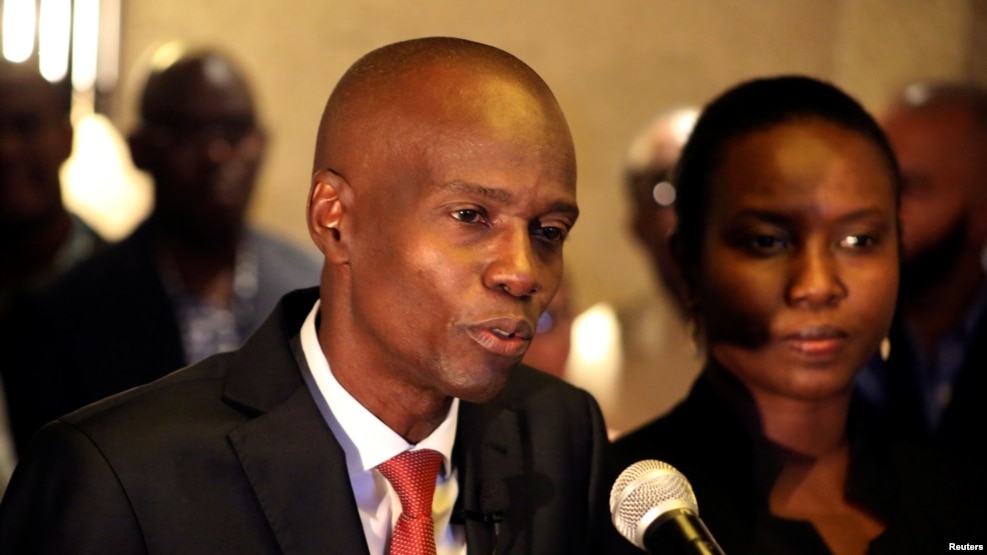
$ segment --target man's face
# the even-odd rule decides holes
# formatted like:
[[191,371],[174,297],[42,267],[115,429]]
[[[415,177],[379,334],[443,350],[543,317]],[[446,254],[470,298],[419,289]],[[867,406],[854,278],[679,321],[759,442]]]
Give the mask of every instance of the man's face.
[[147,121],[143,130],[132,140],[137,164],[152,174],[155,185],[155,211],[164,225],[181,230],[199,239],[226,238],[237,233],[242,225],[264,149],[264,136],[256,125],[253,103],[244,83],[220,62],[208,58],[203,64],[184,68],[157,85],[164,89],[154,103],[152,121]]
[[72,151],[72,130],[68,121],[56,110],[56,101],[50,88],[36,76],[12,74],[0,77],[0,225],[12,232],[24,230],[36,222],[46,221],[46,217],[61,209],[59,169]]
[[906,262],[922,257],[926,257],[954,242],[964,243],[973,217],[983,212],[987,166],[976,146],[973,127],[966,112],[956,108],[941,107],[920,110],[902,109],[893,110],[884,120],[883,126],[898,159],[904,179],[900,211],[903,245]]
[[682,292],[682,286],[671,251],[669,239],[677,224],[677,219],[673,205],[675,198],[675,187],[670,183],[674,160],[665,165],[630,176],[634,197],[632,209],[631,227],[635,236],[650,255],[657,275],[666,289],[677,296]]
[[539,317],[547,307],[561,280],[563,241],[577,219],[574,156],[568,130],[558,114],[549,112],[513,82],[481,82],[437,71],[430,77],[435,90],[458,90],[467,101],[410,94],[402,120],[392,122],[393,142],[376,150],[355,174],[346,174],[354,190],[350,266],[355,325],[377,372],[391,373],[391,378],[417,390],[476,401],[485,401],[500,391],[511,369],[521,360],[532,338]]

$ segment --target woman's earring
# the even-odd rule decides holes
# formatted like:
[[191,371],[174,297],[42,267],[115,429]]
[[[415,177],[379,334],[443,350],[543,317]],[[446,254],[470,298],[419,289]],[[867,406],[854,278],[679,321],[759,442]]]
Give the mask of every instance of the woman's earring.
[[891,351],[891,343],[889,338],[885,336],[882,340],[880,344],[879,351],[880,357],[882,361],[887,362],[889,359]]

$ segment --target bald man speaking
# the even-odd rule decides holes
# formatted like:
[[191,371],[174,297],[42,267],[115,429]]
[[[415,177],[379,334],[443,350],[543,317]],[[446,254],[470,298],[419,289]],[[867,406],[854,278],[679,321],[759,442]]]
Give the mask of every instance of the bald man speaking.
[[604,426],[596,403],[587,394],[518,364],[532,338],[535,323],[561,282],[563,242],[577,219],[574,148],[564,116],[546,83],[524,63],[499,49],[459,39],[431,38],[396,43],[368,53],[351,67],[331,93],[319,128],[307,215],[311,237],[325,257],[320,288],[287,294],[259,331],[236,352],[214,356],[153,383],[91,405],[45,426],[27,450],[0,508],[0,552],[7,553],[579,553],[606,553],[612,537],[604,496],[610,483]]

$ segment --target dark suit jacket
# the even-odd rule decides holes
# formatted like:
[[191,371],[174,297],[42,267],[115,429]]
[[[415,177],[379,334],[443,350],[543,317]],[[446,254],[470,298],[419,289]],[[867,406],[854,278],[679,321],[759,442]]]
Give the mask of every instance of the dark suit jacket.
[[983,447],[983,423],[987,421],[987,314],[983,314],[977,324],[954,385],[952,399],[943,414],[938,428],[934,434],[927,432],[919,390],[918,370],[915,363],[916,355],[900,319],[896,316],[890,335],[892,348],[889,360],[881,367],[880,361],[874,361],[888,389],[888,419],[904,437],[928,441],[944,450],[982,464],[987,462]]
[[[0,359],[0,367],[10,400],[10,420],[19,452],[38,428],[54,418],[115,393],[152,381],[187,364],[178,322],[157,265],[153,231],[146,221],[129,237],[79,266],[52,290],[21,308],[11,347]],[[243,323],[248,330],[256,329],[281,296],[294,289],[318,283],[319,264],[315,259],[271,237],[248,231],[258,254],[258,284],[255,321]]]
[[[366,553],[367,548],[345,466],[344,453],[322,417],[300,373],[291,342],[315,300],[316,289],[289,294],[259,331],[238,351],[214,356],[158,381],[91,405],[44,427],[25,453],[0,508],[0,553]],[[461,483],[459,507],[472,514],[503,508],[496,553],[603,553],[616,537],[608,521],[606,491],[610,483],[605,430],[596,402],[586,393],[536,371],[519,366],[500,396],[484,405],[462,402],[454,455]],[[495,540],[493,527],[474,518],[465,521],[470,553],[490,553]],[[480,493],[494,483],[506,493],[501,507],[485,507]]]

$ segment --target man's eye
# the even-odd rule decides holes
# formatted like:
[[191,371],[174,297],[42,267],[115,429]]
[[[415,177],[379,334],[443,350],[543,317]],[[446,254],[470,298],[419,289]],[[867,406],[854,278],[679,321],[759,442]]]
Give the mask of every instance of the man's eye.
[[479,223],[482,219],[482,215],[480,211],[473,209],[460,209],[453,212],[453,217],[458,220],[465,223]]
[[543,238],[552,242],[561,242],[565,240],[567,236],[567,230],[559,227],[549,226],[541,226],[536,224],[532,230],[532,234]]

